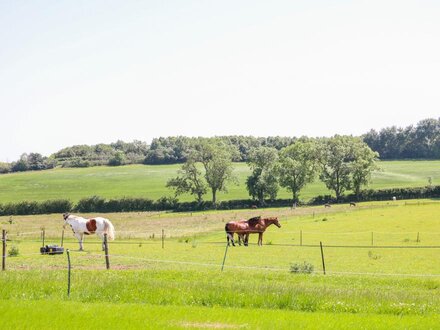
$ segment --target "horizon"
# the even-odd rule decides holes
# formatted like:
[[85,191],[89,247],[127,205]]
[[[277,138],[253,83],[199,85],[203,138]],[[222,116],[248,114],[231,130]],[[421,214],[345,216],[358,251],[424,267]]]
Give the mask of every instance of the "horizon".
[[150,144],[154,138],[172,136],[205,137],[238,135],[247,136],[328,137],[336,134],[360,136],[372,129],[377,131],[389,127],[406,127],[428,118],[439,119],[440,61],[440,4],[431,0],[413,1],[389,0],[351,3],[344,0],[330,2],[314,1],[242,1],[205,2],[193,0],[182,3],[174,1],[127,2],[90,0],[77,2],[61,1],[54,3],[0,2],[0,111],[2,118],[0,161],[14,162],[24,153],[34,152],[47,156],[69,146],[139,140]]

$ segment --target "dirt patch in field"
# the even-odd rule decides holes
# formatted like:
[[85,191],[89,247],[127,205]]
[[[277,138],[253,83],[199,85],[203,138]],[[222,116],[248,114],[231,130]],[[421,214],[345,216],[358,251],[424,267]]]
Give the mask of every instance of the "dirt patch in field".
[[246,324],[239,325],[235,324],[229,324],[217,322],[183,322],[178,324],[180,326],[186,328],[190,328],[211,329],[231,329],[246,328],[250,327]]

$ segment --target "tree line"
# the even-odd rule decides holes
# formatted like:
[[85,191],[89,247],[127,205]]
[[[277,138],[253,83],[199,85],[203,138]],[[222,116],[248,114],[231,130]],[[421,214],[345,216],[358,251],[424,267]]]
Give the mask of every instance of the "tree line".
[[[110,144],[84,145],[77,145],[65,148],[47,157],[37,153],[23,154],[18,160],[11,163],[0,163],[0,173],[50,169],[56,167],[84,167],[105,165],[116,166],[131,164],[147,164],[151,165],[185,163],[199,144],[207,138],[178,136],[176,137],[162,137],[153,139],[150,145],[145,142],[135,140],[131,142],[118,141]],[[360,137],[371,149],[379,154],[380,159],[386,160],[393,159],[440,159],[440,119],[427,119],[420,121],[416,126],[411,125],[404,128],[394,126],[385,128],[378,131],[372,130]],[[305,138],[286,137],[220,136],[207,140],[214,141],[220,140],[233,151],[233,161],[242,162],[248,161],[252,151],[261,147],[273,148],[279,151]]]
[[440,118],[438,119],[426,119],[421,121],[415,126],[411,125],[403,128],[394,126],[385,128],[379,131],[371,130],[363,136],[363,140],[375,151],[379,153],[381,159],[386,160],[411,159],[440,159]]
[[[260,206],[264,205],[266,199],[275,200],[280,187],[285,188],[292,193],[292,199],[294,203],[299,202],[299,196],[302,189],[308,184],[319,178],[326,186],[330,190],[334,192],[338,201],[346,191],[351,190],[358,196],[363,188],[368,184],[371,178],[371,174],[377,167],[378,154],[371,149],[361,138],[348,136],[335,136],[331,138],[312,139],[308,138],[298,139],[295,143],[278,150],[274,147],[262,146],[250,150],[247,159],[251,172],[246,181],[246,187],[251,198]],[[200,141],[187,157],[186,162],[181,166],[177,176],[167,181],[167,187],[174,190],[176,199],[179,195],[187,193],[193,196],[197,203],[202,203],[204,195],[210,192],[212,205],[216,205],[218,191],[227,191],[227,186],[237,181],[233,173],[233,161],[239,154],[238,150],[228,145],[221,139],[206,139]]]

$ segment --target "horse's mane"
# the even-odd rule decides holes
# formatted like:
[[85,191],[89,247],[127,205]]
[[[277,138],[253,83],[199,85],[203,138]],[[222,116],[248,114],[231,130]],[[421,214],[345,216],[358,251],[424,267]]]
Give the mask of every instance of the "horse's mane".
[[252,218],[251,218],[247,221],[249,225],[254,226],[261,220],[261,216],[257,216]]
[[274,221],[279,219],[276,217],[267,217],[269,218],[265,218],[262,220],[269,221]]

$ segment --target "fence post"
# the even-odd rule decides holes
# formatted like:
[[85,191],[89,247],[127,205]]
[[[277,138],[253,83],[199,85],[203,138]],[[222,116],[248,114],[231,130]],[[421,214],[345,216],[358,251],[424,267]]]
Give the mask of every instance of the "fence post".
[[42,228],[42,234],[41,232],[42,238],[42,245],[44,248],[45,240],[45,228]]
[[2,271],[5,271],[6,263],[6,230],[3,229],[2,232]]
[[322,261],[323,270],[323,274],[326,275],[325,262],[322,243],[320,240],[320,246]]
[[64,235],[64,229],[62,230],[61,243],[61,247],[63,247]]
[[371,233],[371,244],[373,247],[374,243],[374,235],[372,231]]
[[68,262],[68,283],[67,294],[69,298],[70,296],[71,279],[71,267],[70,252],[68,248],[66,251]]
[[224,256],[222,266],[221,271],[223,271],[225,262],[227,256],[227,252],[228,250],[229,244],[226,244],[226,247]]
[[164,229],[162,229],[162,250],[164,247]]
[[105,232],[104,237],[104,247],[105,255],[106,265],[106,269],[110,269],[110,264],[109,260],[108,247],[107,235]]
[[302,246],[302,230],[300,230],[300,246]]
[[419,243],[420,241],[419,231],[418,233],[417,231],[417,238],[416,242]]

